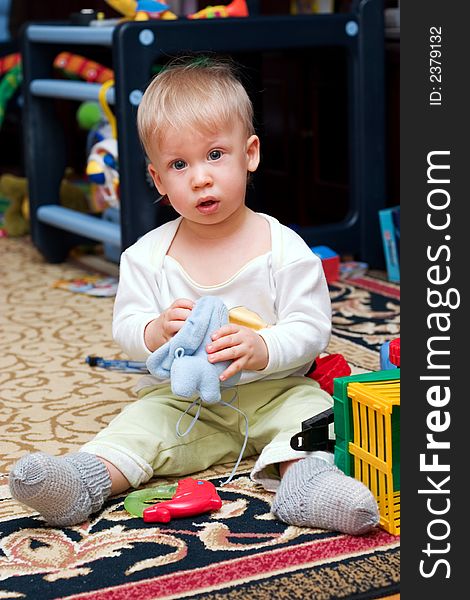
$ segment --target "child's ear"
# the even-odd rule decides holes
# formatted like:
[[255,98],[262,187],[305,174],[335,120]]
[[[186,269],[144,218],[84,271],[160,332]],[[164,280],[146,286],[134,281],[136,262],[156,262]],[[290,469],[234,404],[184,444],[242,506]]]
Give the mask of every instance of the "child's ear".
[[162,196],[166,195],[165,187],[162,182],[160,176],[154,167],[151,163],[149,163],[147,168],[150,175],[158,191]]
[[248,138],[247,143],[246,149],[247,155],[247,169],[250,173],[256,171],[260,161],[260,141],[257,135],[253,135]]

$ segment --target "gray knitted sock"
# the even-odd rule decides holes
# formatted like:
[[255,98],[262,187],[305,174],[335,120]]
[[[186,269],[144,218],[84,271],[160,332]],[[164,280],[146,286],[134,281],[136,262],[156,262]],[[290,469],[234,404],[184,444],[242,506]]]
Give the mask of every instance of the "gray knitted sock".
[[110,493],[111,481],[107,468],[95,455],[84,452],[73,453],[62,457],[55,457],[40,452],[27,455],[15,464],[9,476],[9,483],[12,497],[40,513],[48,524],[61,527],[79,524],[87,520],[90,515],[100,509]]
[[365,533],[378,524],[379,518],[377,502],[369,489],[361,482],[346,475],[335,466],[312,454],[289,467],[281,481],[280,486],[274,498],[272,512],[281,520],[292,525],[319,528],[355,535]]

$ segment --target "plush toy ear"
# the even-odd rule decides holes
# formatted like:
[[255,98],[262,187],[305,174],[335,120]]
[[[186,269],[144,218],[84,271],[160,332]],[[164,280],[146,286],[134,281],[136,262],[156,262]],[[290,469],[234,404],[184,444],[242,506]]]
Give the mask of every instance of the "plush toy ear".
[[[152,375],[162,379],[171,379],[171,371],[174,360],[181,355],[190,356],[201,353],[205,354],[204,340],[209,332],[209,328],[214,331],[228,322],[228,310],[220,298],[208,296],[204,296],[197,301],[183,326],[172,339],[154,352],[147,360],[147,367]],[[207,363],[213,369],[221,369],[225,368],[223,364],[211,365]],[[225,385],[233,385],[237,377],[233,380]]]
[[175,334],[173,338],[152,353],[148,358],[146,364],[151,374],[161,379],[166,379],[170,378],[172,365],[175,358],[175,352],[182,347],[185,355],[193,355],[199,347],[203,340],[208,327],[208,319],[206,313],[206,303],[205,296],[197,301],[183,327]]
[[146,365],[150,373],[160,379],[166,379],[170,378],[170,371],[174,358],[170,351],[170,343],[168,342],[156,350],[149,356],[146,362]]
[[183,347],[185,355],[193,355],[197,352],[203,350],[201,346],[208,331],[210,325],[214,302],[221,302],[218,298],[214,298],[209,296],[204,296],[197,300],[190,314],[186,320],[183,327],[173,338],[175,347]]

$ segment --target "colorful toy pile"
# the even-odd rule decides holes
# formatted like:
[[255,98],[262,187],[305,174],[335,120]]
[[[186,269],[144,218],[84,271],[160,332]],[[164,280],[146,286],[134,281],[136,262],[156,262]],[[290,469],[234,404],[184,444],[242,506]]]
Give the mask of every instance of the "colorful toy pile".
[[[170,20],[178,19],[177,15],[171,11],[169,6],[163,3],[150,0],[105,0],[111,7],[124,16],[124,19],[129,20],[143,21],[151,19]],[[233,0],[227,5],[223,5],[209,6],[199,11],[187,15],[187,19],[202,19],[217,18],[240,17],[247,17],[249,13],[246,0]]]

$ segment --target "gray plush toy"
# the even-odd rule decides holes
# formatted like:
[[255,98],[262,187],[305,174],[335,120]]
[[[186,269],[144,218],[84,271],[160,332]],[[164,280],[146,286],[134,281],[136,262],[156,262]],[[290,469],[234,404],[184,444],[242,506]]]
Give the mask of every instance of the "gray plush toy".
[[[229,366],[230,361],[218,362],[213,364],[208,361],[205,347],[212,341],[211,336],[215,331],[228,322],[228,309],[219,297],[204,296],[197,301],[183,326],[174,336],[171,340],[152,353],[148,358],[146,364],[150,373],[161,379],[170,379],[173,395],[189,398],[197,394],[203,402],[211,404],[219,402],[221,399],[219,375]],[[221,384],[225,387],[236,385],[240,378],[239,372]]]

